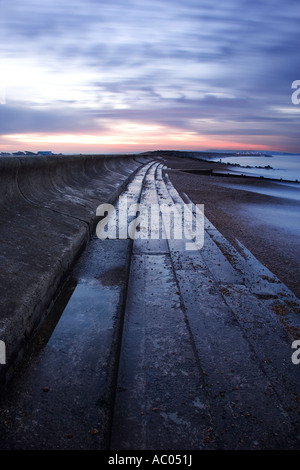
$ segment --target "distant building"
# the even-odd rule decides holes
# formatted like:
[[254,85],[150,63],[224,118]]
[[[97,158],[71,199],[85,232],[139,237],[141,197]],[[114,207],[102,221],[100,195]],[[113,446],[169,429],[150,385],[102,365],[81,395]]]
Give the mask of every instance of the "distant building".
[[52,155],[52,151],[39,151],[38,150],[37,155]]

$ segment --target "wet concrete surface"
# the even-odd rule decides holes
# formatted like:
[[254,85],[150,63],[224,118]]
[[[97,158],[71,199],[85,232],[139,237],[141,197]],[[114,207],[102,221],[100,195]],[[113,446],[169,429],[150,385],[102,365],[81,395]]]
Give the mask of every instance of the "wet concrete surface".
[[[300,303],[293,293],[242,244],[236,249],[206,217],[204,223],[204,246],[197,250],[187,250],[185,240],[139,238],[135,240],[100,240],[95,237],[77,266],[63,294],[61,309],[49,317],[50,324],[42,330],[23,368],[0,403],[0,449],[109,449],[113,450],[174,449],[298,449],[300,440],[299,403],[300,381],[297,365],[292,363],[292,342],[297,336],[300,324],[297,312]],[[138,202],[141,184],[143,188],[140,201],[146,205],[185,203],[172,184],[167,171],[157,162],[141,173],[126,191],[130,202]]]
[[96,207],[101,201],[112,202],[123,190],[132,177],[142,164],[143,158],[137,161],[134,156],[76,155],[52,155],[50,156],[36,156],[0,157],[0,258],[1,262],[0,281],[0,338],[5,342],[7,364],[0,367],[0,388],[12,376],[14,367],[21,359],[31,339],[51,308],[57,294],[94,231],[96,220]]
[[[202,377],[199,371],[194,351],[194,345],[188,330],[170,254],[168,243],[166,239],[155,240],[139,239],[134,241],[127,301],[126,305],[124,330],[113,424],[111,445],[112,449],[178,449],[201,448],[211,424]],[[150,175],[146,182],[147,188],[140,202],[147,204],[158,202],[154,173]]]
[[[41,449],[45,450],[66,449],[106,449],[109,442],[111,417],[115,391],[115,385],[119,346],[122,332],[123,308],[126,296],[127,282],[131,251],[131,240],[100,240],[95,236],[78,263],[55,305],[32,344],[15,378],[3,395],[0,406],[0,448],[12,450],[21,449]],[[137,175],[136,181],[128,186],[128,198],[132,193],[134,198],[138,198],[142,179]]]
[[[45,344],[44,336],[48,328],[47,322],[35,342],[35,347],[26,357],[26,364],[10,388],[8,395],[1,404],[1,433],[0,448],[17,449],[97,449],[106,448],[109,436],[109,422],[113,397],[114,343],[119,341],[117,334],[117,324],[121,319],[126,283],[123,276],[119,276],[119,271],[124,272],[128,263],[128,240],[114,242],[113,251],[109,250],[110,241],[104,242],[97,240],[91,246],[93,260],[86,258],[86,262],[97,264],[97,277],[93,276],[90,270],[86,277],[83,270],[76,279],[76,285],[68,302],[49,339]],[[106,277],[102,265],[109,271],[110,283],[100,281]],[[117,276],[113,277],[113,272],[117,272]]]
[[[285,294],[274,288],[274,284],[283,291],[281,283],[252,256],[247,260],[232,250],[230,254],[226,242],[212,224],[206,219],[205,241],[202,250],[188,251],[182,240],[168,240],[168,248],[159,251],[156,245],[141,241],[133,249],[133,262],[130,275],[120,367],[112,436],[112,449],[266,449],[297,448],[299,444],[299,413],[298,396],[300,383],[296,367],[291,361],[291,337],[269,304]],[[169,203],[171,187],[165,188],[161,177],[157,173],[156,178],[158,193],[162,201]],[[287,289],[285,300],[295,297]],[[223,254],[226,247],[227,257]]]

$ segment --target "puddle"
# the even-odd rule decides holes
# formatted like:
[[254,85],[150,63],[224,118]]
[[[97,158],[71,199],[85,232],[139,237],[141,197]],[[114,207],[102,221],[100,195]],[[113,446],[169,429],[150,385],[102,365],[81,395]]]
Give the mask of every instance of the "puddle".
[[[72,357],[75,351],[81,351],[82,360],[85,361],[85,351],[94,348],[95,351],[99,351],[98,345],[102,338],[104,332],[112,328],[116,312],[116,303],[119,304],[118,295],[118,290],[116,286],[120,281],[120,275],[117,283],[116,278],[109,277],[106,280],[107,286],[103,285],[96,279],[83,282],[79,282],[73,278],[68,281],[52,310],[44,322],[26,355],[27,359],[25,364],[35,357],[39,356],[40,367],[50,367],[51,357],[53,357],[53,351],[58,350],[59,354],[54,356],[54,360],[63,363],[67,364],[67,356]],[[125,279],[125,272],[124,270],[121,277]]]
[[53,333],[57,325],[60,320],[61,316],[68,304],[77,285],[77,280],[71,277],[66,283],[62,291],[56,300],[50,312],[44,321],[36,336],[33,340],[26,354],[25,361],[26,361],[27,356],[37,355],[40,350],[44,348],[47,344]]
[[125,269],[123,268],[113,268],[108,270],[97,278],[101,283],[104,286],[112,286],[116,285],[123,284],[125,285],[127,280],[127,274]]

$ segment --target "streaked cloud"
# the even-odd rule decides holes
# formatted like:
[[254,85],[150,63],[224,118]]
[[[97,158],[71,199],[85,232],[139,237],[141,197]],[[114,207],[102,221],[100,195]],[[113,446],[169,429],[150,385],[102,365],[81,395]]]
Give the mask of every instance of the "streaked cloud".
[[[150,139],[155,125],[169,135],[183,148],[199,148],[217,140],[224,143],[224,135],[231,146],[236,142],[258,147],[279,145],[288,151],[300,151],[299,114],[291,104],[291,83],[299,78],[300,60],[298,51],[300,11],[297,0],[251,0],[229,0],[221,4],[215,0],[174,0],[130,0],[126,1],[73,0],[57,1],[17,0],[6,2],[0,0],[0,74],[5,95],[5,104],[0,105],[0,146],[14,141],[12,136],[58,136],[76,135],[76,142],[87,142],[85,136],[103,135],[109,128],[108,137],[113,142],[136,142],[135,132],[145,136],[143,140],[161,148],[165,145],[164,140]],[[119,123],[131,123],[121,131]],[[99,154],[105,140],[99,138]],[[16,138],[16,147],[20,148],[22,141]]]

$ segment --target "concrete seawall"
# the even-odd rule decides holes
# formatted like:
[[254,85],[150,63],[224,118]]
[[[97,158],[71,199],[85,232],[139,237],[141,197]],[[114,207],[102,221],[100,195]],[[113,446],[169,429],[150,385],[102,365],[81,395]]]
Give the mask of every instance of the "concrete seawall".
[[96,209],[99,204],[113,202],[146,159],[133,156],[78,156],[48,156],[40,157],[0,158],[0,259],[1,263],[0,278],[0,340],[6,344],[6,365],[0,365],[0,386],[10,379],[16,365],[22,357],[31,338],[51,308],[61,286],[77,258],[93,233],[97,222]]

